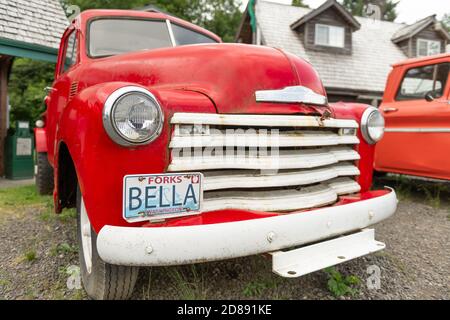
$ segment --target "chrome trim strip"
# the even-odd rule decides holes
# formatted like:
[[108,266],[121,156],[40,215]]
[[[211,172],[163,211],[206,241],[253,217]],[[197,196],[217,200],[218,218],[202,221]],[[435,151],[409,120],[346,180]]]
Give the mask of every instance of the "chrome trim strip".
[[316,186],[303,188],[300,190],[293,189],[272,191],[231,191],[213,192],[206,194],[203,202],[202,211],[207,212],[222,210],[238,209],[245,210],[252,210],[266,212],[287,211],[309,209],[326,206],[337,201],[338,195],[334,189],[325,184]]
[[322,106],[328,106],[328,99],[324,96],[316,93],[309,88],[302,86],[290,86],[292,87],[287,87],[281,90],[268,90],[256,91],[256,101],[259,102],[287,103],[299,103],[312,104]]
[[387,128],[386,127],[385,132],[392,133],[450,133],[450,128]]
[[290,147],[299,146],[297,147],[320,146],[333,146],[346,144],[351,145],[358,145],[360,142],[357,136],[347,135],[339,135],[332,132],[296,131],[292,131],[284,133],[259,133],[255,131],[239,134],[226,134],[226,132],[219,132],[216,134],[204,135],[174,136],[170,144],[170,148],[205,147],[217,147],[221,146],[226,147]]
[[198,170],[236,169],[259,170],[263,169],[267,170],[296,169],[310,169],[328,165],[336,164],[342,161],[355,161],[360,160],[360,155],[354,149],[345,147],[335,147],[331,148],[324,148],[309,150],[302,150],[286,151],[282,150],[278,153],[274,155],[254,155],[249,152],[227,156],[226,154],[216,156],[212,155],[188,156],[182,156],[179,149],[172,150],[172,161],[168,169],[169,172],[187,171]]
[[169,34],[173,47],[176,47],[177,45],[175,37],[173,31],[171,22],[168,18],[166,21],[166,23],[168,28]]
[[231,126],[254,127],[290,127],[333,128],[360,128],[357,122],[353,120],[333,119],[327,119],[323,120],[319,117],[309,116],[295,116],[273,115],[255,115],[251,114],[245,115],[223,114],[187,113],[175,113],[171,120],[171,124],[185,124]]
[[203,191],[219,190],[236,188],[241,189],[248,189],[274,187],[297,186],[311,185],[317,183],[327,181],[341,177],[356,176],[360,176],[360,170],[355,166],[351,164],[340,164],[311,170],[282,172],[275,175],[267,175],[257,174],[250,172],[238,170],[234,171],[211,171],[205,172]]

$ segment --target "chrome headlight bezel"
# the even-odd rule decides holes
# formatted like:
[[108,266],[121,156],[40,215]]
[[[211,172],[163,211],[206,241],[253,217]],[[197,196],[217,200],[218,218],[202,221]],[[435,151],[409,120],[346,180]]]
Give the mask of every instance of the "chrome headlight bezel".
[[[385,126],[384,117],[381,112],[377,108],[373,107],[369,107],[371,108],[366,109],[362,117],[361,124],[361,128],[362,134],[364,138],[368,144],[373,145],[379,142],[384,136],[384,132]],[[383,119],[383,132],[379,138],[375,138],[371,135],[370,130],[371,121],[375,115],[380,115]]]
[[[126,86],[115,91],[109,96],[104,105],[102,119],[103,117],[103,126],[109,137],[116,143],[122,146],[128,147],[148,145],[157,139],[162,132],[164,121],[164,114],[160,105],[160,104],[154,95],[149,91],[143,88],[135,86]],[[114,120],[114,112],[118,101],[120,101],[124,96],[135,94],[143,95],[151,101],[157,109],[160,120],[155,131],[148,136],[145,140],[139,141],[133,140],[120,133]]]

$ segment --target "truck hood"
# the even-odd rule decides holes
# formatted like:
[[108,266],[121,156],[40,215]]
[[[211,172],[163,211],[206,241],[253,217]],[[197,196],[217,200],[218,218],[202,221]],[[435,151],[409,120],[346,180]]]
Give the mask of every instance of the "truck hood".
[[291,86],[301,85],[309,88],[320,95],[327,95],[318,75],[311,65],[299,58],[277,49],[266,47],[235,44],[215,44],[213,45],[195,45],[133,53],[95,60],[87,66],[85,79],[95,79],[95,83],[89,85],[110,81],[121,81],[137,83],[146,87],[153,91],[160,89],[173,89],[199,92],[209,97],[214,104],[218,113],[245,114],[263,113],[270,114],[322,113],[324,108],[317,108],[300,104],[280,104],[256,103],[255,92],[259,90],[276,90]]

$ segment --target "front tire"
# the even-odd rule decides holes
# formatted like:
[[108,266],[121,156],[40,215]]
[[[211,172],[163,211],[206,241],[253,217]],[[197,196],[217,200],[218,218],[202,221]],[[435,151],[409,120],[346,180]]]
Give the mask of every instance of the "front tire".
[[53,169],[48,160],[47,153],[37,153],[37,165],[36,184],[39,195],[50,195],[53,193],[54,185],[54,173]]
[[82,283],[87,295],[94,300],[125,300],[130,298],[133,292],[138,277],[139,267],[130,267],[113,265],[103,262],[98,254],[96,243],[97,241],[97,235],[91,226],[80,190],[78,187],[77,198],[78,234],[78,241],[80,250],[79,255]]

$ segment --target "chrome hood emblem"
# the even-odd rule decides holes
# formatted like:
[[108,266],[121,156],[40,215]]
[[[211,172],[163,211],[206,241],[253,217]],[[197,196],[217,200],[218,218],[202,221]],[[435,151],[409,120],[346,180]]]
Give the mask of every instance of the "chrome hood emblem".
[[328,106],[328,99],[324,96],[316,93],[312,90],[306,87],[302,86],[290,86],[292,87],[287,87],[281,90],[270,90],[256,91],[256,101],[259,102],[287,103],[299,103],[312,104],[322,106]]

